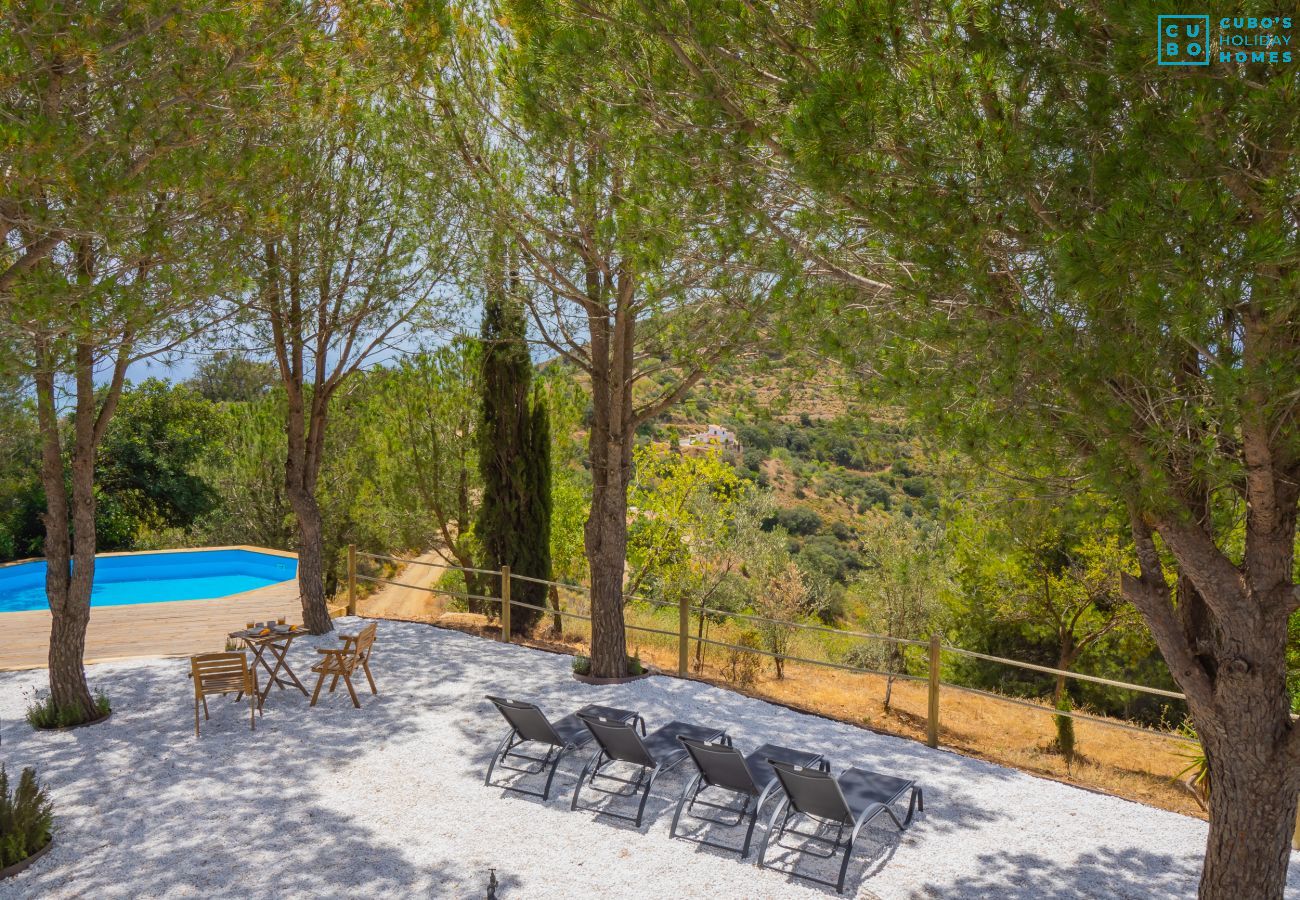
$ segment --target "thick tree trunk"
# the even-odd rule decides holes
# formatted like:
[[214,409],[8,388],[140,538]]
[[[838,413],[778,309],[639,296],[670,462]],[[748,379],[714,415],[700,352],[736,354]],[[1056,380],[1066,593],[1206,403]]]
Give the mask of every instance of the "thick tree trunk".
[[632,382],[635,317],[621,311],[612,322],[600,316],[589,319],[591,333],[593,422],[589,432],[589,456],[593,485],[591,511],[585,527],[585,547],[590,571],[592,630],[591,652],[592,674],[599,677],[624,677],[627,672],[626,635],[624,616],[624,584],[627,542],[627,492],[631,478],[634,431],[631,389]]
[[[1124,576],[1125,595],[1142,611],[1173,674],[1188,697],[1188,705],[1209,764],[1209,831],[1199,896],[1204,900],[1281,900],[1284,893],[1300,781],[1295,732],[1286,685],[1287,622],[1296,598],[1292,576],[1297,488],[1293,480],[1277,481],[1279,501],[1270,505],[1267,495],[1248,509],[1245,562],[1238,568],[1207,537],[1182,520],[1159,521],[1159,532],[1179,563],[1180,573],[1195,585],[1196,605],[1189,609],[1175,608],[1149,525],[1139,516],[1133,518],[1133,534],[1141,577]],[[1214,628],[1203,632],[1198,624],[1213,620]],[[1265,528],[1263,510],[1273,513]]]
[[[592,643],[591,647],[592,675],[600,677],[621,677],[626,675],[626,639],[623,604],[623,586],[627,541],[627,482],[616,461],[608,481],[597,475],[594,479],[591,512],[585,527],[585,544],[591,576]],[[611,448],[615,461],[621,456],[617,448]]]
[[79,706],[86,720],[96,717],[97,712],[86,681],[83,661],[86,633],[90,617],[90,606],[95,568],[96,530],[95,524],[96,504],[93,488],[94,466],[94,445],[83,436],[74,451],[71,468],[72,492],[72,568],[63,615],[52,625],[50,653],[51,696],[60,707]]
[[294,490],[291,486],[288,495],[298,523],[298,579],[304,623],[311,634],[325,634],[334,629],[327,607],[324,585],[323,525],[319,507],[313,494],[302,490]]
[[98,713],[85,677],[84,652],[94,574],[96,542],[94,476],[96,446],[109,419],[113,415],[125,367],[125,353],[116,366],[113,379],[104,392],[103,407],[97,408],[93,375],[95,358],[89,345],[82,343],[76,347],[76,405],[73,417],[73,447],[71,457],[71,496],[67,491],[58,413],[56,408],[54,367],[44,346],[38,347],[38,371],[35,377],[39,425],[42,436],[42,482],[46,497],[46,588],[52,619],[48,658],[51,699],[60,710],[77,710],[81,722],[93,719]]
[[[55,445],[54,454],[55,466],[51,466],[48,449],[43,471],[43,481],[47,498],[45,554],[47,565],[46,590],[52,616],[48,659],[51,699],[59,709],[79,709],[83,720],[89,720],[97,714],[86,679],[84,664],[85,638],[90,616],[90,598],[94,567],[93,493],[90,494],[90,535],[78,534],[75,573],[73,567],[72,538],[69,519],[69,507],[63,475],[63,464]],[[86,488],[74,492],[73,507],[85,502]],[[85,512],[78,510],[73,514],[80,529],[86,518]],[[88,555],[83,548],[88,542],[90,546]]]
[[1227,900],[1244,897],[1280,900],[1284,895],[1300,783],[1286,754],[1278,749],[1281,738],[1278,718],[1246,701],[1230,706],[1225,696],[1222,720],[1223,737],[1202,741],[1210,760],[1209,831],[1199,896],[1204,900]]
[[326,634],[334,629],[326,602],[324,582],[324,528],[315,490],[322,459],[328,395],[321,394],[319,386],[310,396],[310,413],[306,407],[305,392],[300,382],[287,383],[287,449],[285,461],[285,485],[287,497],[294,512],[298,528],[298,578],[304,626],[313,634]]

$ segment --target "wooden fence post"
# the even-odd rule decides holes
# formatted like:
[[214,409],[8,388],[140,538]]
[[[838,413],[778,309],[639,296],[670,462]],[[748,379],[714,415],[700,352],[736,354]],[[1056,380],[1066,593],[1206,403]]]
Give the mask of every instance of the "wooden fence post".
[[347,588],[348,592],[347,613],[350,617],[356,615],[356,545],[353,543],[348,545],[347,568]]
[[1293,834],[1293,840],[1292,845],[1294,849],[1300,850],[1300,810],[1298,810],[1296,822]]
[[929,685],[927,727],[927,745],[932,748],[938,748],[940,697],[940,674],[941,652],[940,638],[938,634],[932,634],[929,645]]
[[686,677],[688,672],[689,600],[684,592],[679,598],[678,670],[679,677]]
[[510,566],[504,564],[501,568],[501,589],[500,593],[501,603],[501,633],[500,640],[508,642],[511,640],[511,583]]

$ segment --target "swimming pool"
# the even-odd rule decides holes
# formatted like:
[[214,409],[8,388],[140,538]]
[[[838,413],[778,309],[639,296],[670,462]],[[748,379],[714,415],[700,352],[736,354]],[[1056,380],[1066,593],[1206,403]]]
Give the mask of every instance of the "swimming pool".
[[[181,600],[214,599],[296,578],[297,562],[296,558],[241,549],[220,549],[162,553],[139,553],[96,557],[91,607],[154,603]],[[0,612],[48,609],[45,587],[46,561],[35,561],[0,568]]]

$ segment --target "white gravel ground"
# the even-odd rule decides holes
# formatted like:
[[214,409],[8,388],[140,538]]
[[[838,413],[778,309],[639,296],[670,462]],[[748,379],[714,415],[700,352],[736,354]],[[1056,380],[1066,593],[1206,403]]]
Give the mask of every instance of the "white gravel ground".
[[[684,783],[686,766],[657,785],[642,829],[567,806],[581,756],[563,765],[551,800],[546,803],[482,784],[483,768],[505,725],[482,696],[489,692],[533,699],[557,717],[591,701],[642,710],[651,728],[675,718],[725,726],[742,749],[767,741],[823,750],[837,770],[854,765],[916,778],[925,790],[926,808],[901,837],[886,820],[872,827],[850,866],[847,894],[870,898],[1165,898],[1193,896],[1205,832],[1204,823],[772,705],[701,684],[658,677],[618,687],[589,687],[570,679],[568,658],[414,624],[381,622],[373,667],[382,692],[355,711],[342,691],[311,710],[298,693],[274,692],[254,734],[247,729],[246,707],[219,700],[201,741],[193,738],[187,662],[173,659],[102,664],[90,668],[91,685],[108,691],[116,711],[104,725],[61,733],[33,733],[20,719],[28,693],[45,682],[42,671],[0,674],[1,758],[12,771],[33,764],[52,789],[57,811],[57,846],[28,872],[0,884],[0,898],[289,897],[485,897],[490,870],[495,868],[500,898],[591,897],[810,897],[835,893],[667,835],[672,800]],[[315,658],[309,639],[296,642],[291,659],[301,675]],[[1300,891],[1300,866],[1292,865],[1290,887]],[[716,828],[715,839],[739,837]]]

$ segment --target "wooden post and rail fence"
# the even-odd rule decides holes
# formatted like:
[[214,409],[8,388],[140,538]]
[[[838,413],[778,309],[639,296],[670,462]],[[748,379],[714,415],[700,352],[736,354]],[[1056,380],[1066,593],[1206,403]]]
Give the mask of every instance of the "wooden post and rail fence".
[[[1010,666],[1052,676],[1061,676],[1119,689],[1184,701],[1182,693],[1038,665],[945,645],[938,634],[922,640],[858,632],[690,605],[689,599],[683,596],[677,604],[643,598],[628,598],[655,606],[677,606],[677,628],[671,631],[626,622],[627,629],[677,638],[677,676],[689,676],[689,652],[691,642],[811,665],[864,674],[927,682],[926,743],[931,747],[940,746],[941,690],[948,689],[979,695],[1047,713],[1192,744],[1197,743],[1190,738],[1072,710],[1061,710],[1039,703],[941,680],[943,654],[962,656]],[[511,609],[520,606],[569,619],[590,621],[590,616],[566,610],[534,605],[511,599],[511,582],[517,580],[542,584],[565,590],[584,592],[582,587],[512,573],[508,565],[496,570],[467,568],[357,551],[355,545],[347,546],[347,613],[356,614],[357,581],[392,585],[497,605],[501,641],[511,641]],[[826,633],[839,638],[886,642],[927,649],[926,675],[878,670],[826,660],[813,659],[691,635],[690,622],[692,613],[768,623],[793,630]],[[499,577],[498,597],[416,586],[357,572],[357,557],[400,565],[439,565],[447,570]]]

